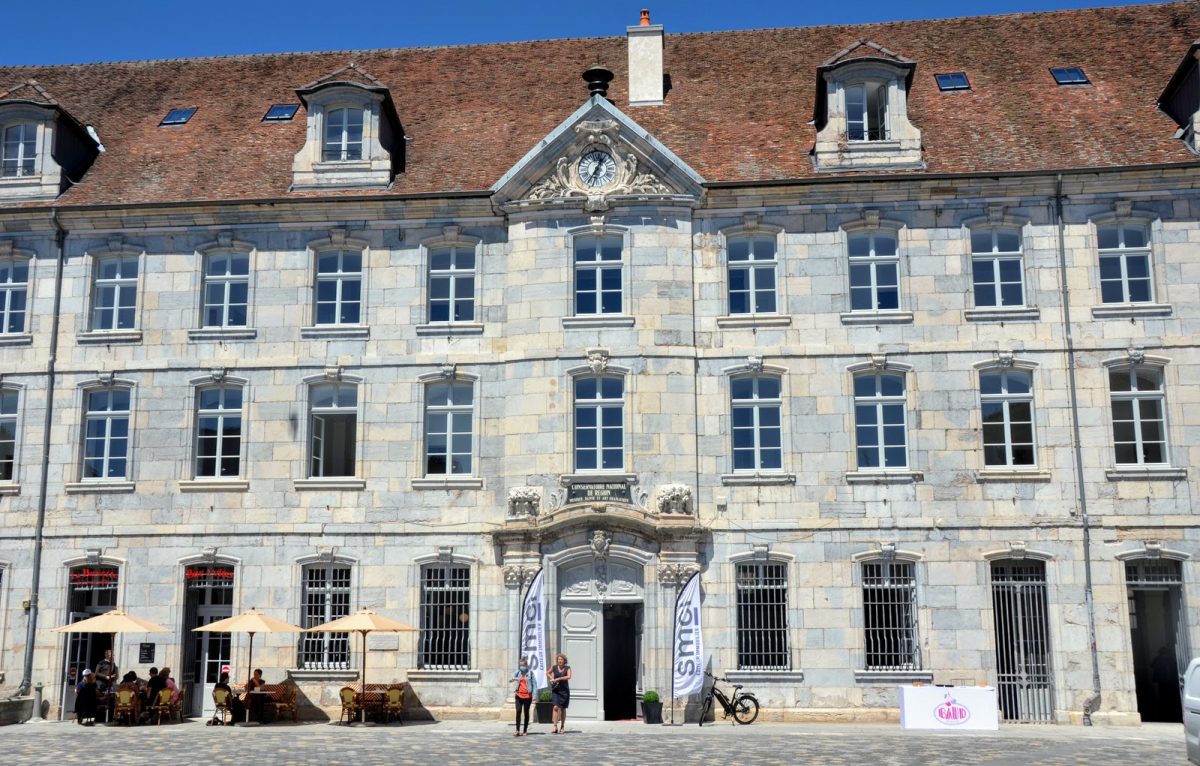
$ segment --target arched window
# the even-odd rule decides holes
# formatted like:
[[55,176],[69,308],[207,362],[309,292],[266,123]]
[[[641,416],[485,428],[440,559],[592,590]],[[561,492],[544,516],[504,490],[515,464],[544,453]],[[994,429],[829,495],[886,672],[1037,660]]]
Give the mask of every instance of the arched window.
[[1109,368],[1109,378],[1115,463],[1119,465],[1163,465],[1169,462],[1165,415],[1165,397],[1162,368],[1140,365]]
[[574,401],[575,471],[600,470],[621,471],[624,466],[623,446],[624,402],[624,379],[616,376],[588,377],[576,378]]
[[1139,223],[1117,223],[1096,226],[1099,251],[1101,302],[1107,304],[1136,303],[1153,302],[1153,291],[1149,239],[1147,227]]
[[847,127],[847,140],[852,141],[879,141],[889,138],[887,115],[887,100],[888,82],[870,81],[845,86],[845,100]]
[[245,253],[216,253],[205,256],[204,287],[204,300],[202,321],[203,327],[246,327],[248,319],[249,266],[249,255]]
[[900,672],[921,670],[921,659],[917,628],[917,592],[914,562],[883,559],[861,561],[865,652],[863,669],[869,671],[885,671]]
[[[307,564],[302,569],[302,627],[309,628],[349,615],[351,608],[351,583],[352,565],[345,562],[333,561]],[[298,665],[302,669],[345,669],[350,667],[349,633],[331,632],[304,633],[300,639]]]
[[29,285],[29,258],[17,255],[0,256],[0,334],[14,334],[23,333],[26,328],[26,310]]
[[439,381],[426,384],[425,415],[425,474],[429,476],[450,475],[472,475],[474,384],[468,381]]
[[199,389],[196,394],[195,478],[199,479],[206,478],[235,478],[240,476],[241,457],[243,391],[241,385],[227,384]]
[[737,610],[737,666],[739,670],[791,670],[788,613],[788,566],[787,562],[765,561],[735,563],[735,579]]
[[91,331],[108,331],[134,329],[136,325],[137,293],[137,283],[139,267],[139,257],[135,255],[114,255],[102,257],[97,260],[93,288],[91,322]]
[[901,373],[865,373],[854,376],[855,428],[857,463],[858,469],[891,469],[908,467],[905,380]]
[[761,375],[734,377],[731,381],[731,397],[733,469],[739,471],[781,470],[782,466],[781,386],[779,377]]
[[362,159],[363,147],[363,108],[339,108],[330,110],[325,113],[325,136],[322,156],[324,161],[356,161]]
[[1024,272],[1021,235],[1019,230],[1002,228],[982,228],[971,231],[971,255],[975,306],[979,308],[990,307],[1019,307],[1025,305]]
[[471,569],[469,564],[451,561],[439,562],[421,565],[420,604],[420,632],[418,654],[418,668],[433,670],[465,670],[471,667],[470,627],[471,617]]
[[318,253],[316,257],[315,325],[358,325],[361,320],[362,276],[362,252],[357,250],[331,250]]
[[84,392],[85,406],[82,468],[81,475],[84,480],[128,479],[128,465],[130,449],[130,408],[131,390],[125,387],[93,388]]
[[19,393],[17,389],[11,388],[0,388],[0,482],[12,482],[16,480],[16,468],[17,420]]
[[310,391],[310,467],[309,474],[310,478],[335,477],[351,477],[356,475],[357,407],[357,386],[352,383],[326,383],[311,386]]
[[11,178],[31,176],[35,174],[37,154],[37,123],[16,123],[4,127],[2,139],[0,143],[0,177]]
[[778,310],[776,288],[776,239],[772,237],[735,237],[728,240],[727,247],[729,293],[729,315],[774,313]]
[[898,240],[895,232],[883,230],[850,232],[847,237],[849,265],[851,311],[887,311],[900,309]]
[[623,310],[623,239],[619,236],[578,236],[574,241],[575,277],[575,311],[576,315],[621,314]]
[[1033,401],[1032,374],[1029,370],[1007,369],[987,369],[980,372],[980,388],[984,461],[986,467],[1030,467],[1036,465],[1033,419]]
[[429,322],[475,322],[475,276],[476,260],[475,247],[471,245],[453,245],[431,249],[429,255],[429,306],[428,310]]

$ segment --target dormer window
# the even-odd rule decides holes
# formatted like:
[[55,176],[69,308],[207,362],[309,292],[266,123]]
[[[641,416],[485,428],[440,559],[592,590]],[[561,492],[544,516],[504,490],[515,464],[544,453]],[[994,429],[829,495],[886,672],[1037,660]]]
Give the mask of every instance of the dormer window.
[[8,178],[25,177],[34,175],[37,155],[37,125],[33,123],[19,123],[3,127],[3,141],[0,147],[0,176]]
[[887,84],[879,82],[864,83],[845,87],[846,120],[847,140],[852,141],[875,141],[888,139],[887,124]]
[[356,161],[362,159],[363,137],[363,109],[340,108],[326,112],[323,161]]
[[1178,127],[1174,137],[1182,140],[1190,151],[1200,155],[1200,41],[1196,41],[1190,47],[1158,100],[1158,107],[1173,119]]

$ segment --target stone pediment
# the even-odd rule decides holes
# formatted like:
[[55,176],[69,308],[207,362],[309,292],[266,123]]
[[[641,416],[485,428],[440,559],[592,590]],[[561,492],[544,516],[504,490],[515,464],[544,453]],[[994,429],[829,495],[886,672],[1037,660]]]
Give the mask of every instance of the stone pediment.
[[555,129],[492,187],[495,203],[507,211],[553,207],[581,208],[593,212],[606,210],[616,205],[646,202],[697,204],[703,192],[703,179],[673,153],[602,96],[595,96]]

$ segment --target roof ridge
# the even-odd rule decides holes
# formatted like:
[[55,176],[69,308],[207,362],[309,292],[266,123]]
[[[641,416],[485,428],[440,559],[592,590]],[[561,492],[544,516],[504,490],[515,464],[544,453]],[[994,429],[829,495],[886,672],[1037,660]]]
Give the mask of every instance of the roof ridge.
[[[176,63],[279,58],[294,56],[375,54],[405,51],[427,51],[531,45],[541,43],[557,43],[578,41],[625,40],[625,35],[616,34],[592,37],[570,37],[453,44],[380,48],[280,51],[261,53],[239,53],[189,57],[133,59],[53,64],[16,64],[0,65],[0,72],[8,69],[47,70],[122,65],[154,65],[168,63]],[[993,19],[1114,12],[1123,10],[1175,6],[1200,6],[1200,0],[1163,0],[1159,2],[1131,2],[1126,4],[1003,13],[845,23],[767,27],[667,33],[667,39],[693,37],[799,30],[854,29],[961,21],[973,19]]]

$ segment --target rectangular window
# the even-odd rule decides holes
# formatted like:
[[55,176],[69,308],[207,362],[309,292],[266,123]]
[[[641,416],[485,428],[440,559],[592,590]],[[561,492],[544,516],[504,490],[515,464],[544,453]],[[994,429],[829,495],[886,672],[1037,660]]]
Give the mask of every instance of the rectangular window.
[[107,331],[131,329],[136,328],[136,306],[138,267],[139,258],[135,255],[104,257],[98,261],[93,289],[91,330],[96,331]]
[[782,470],[781,421],[781,395],[779,378],[767,376],[733,378],[731,382],[732,408],[732,430],[733,465],[735,471]]
[[466,670],[471,668],[470,643],[470,566],[451,564],[424,565],[421,572],[420,615],[421,620],[419,646],[418,667],[423,669],[444,670]]
[[575,471],[600,470],[620,471],[624,469],[623,450],[623,404],[624,392],[623,379],[616,377],[586,377],[575,380]]
[[240,386],[231,385],[201,389],[197,393],[197,417],[195,478],[219,478],[238,477],[240,473],[240,459],[242,428],[242,390]]
[[790,660],[787,606],[787,565],[780,563],[737,564],[736,571],[738,670],[790,670]]
[[205,259],[203,327],[246,327],[248,314],[249,257],[246,253],[209,254]]
[[608,314],[620,314],[623,309],[623,243],[621,237],[577,237],[575,241],[575,294],[577,315]]
[[361,315],[362,253],[354,251],[330,251],[317,254],[315,325],[356,325],[360,323]]
[[972,265],[975,307],[1020,307],[1025,305],[1023,271],[1023,258],[1020,232],[1016,230],[1000,229],[983,229],[971,231]]
[[18,391],[14,389],[8,389],[0,388],[0,481],[7,482],[12,482],[16,480],[16,442]]
[[1165,424],[1165,400],[1162,369],[1133,366],[1109,370],[1115,463],[1119,465],[1161,465],[1169,463]]
[[310,478],[355,476],[356,465],[357,411],[357,387],[352,384],[322,384],[313,386],[310,390]]
[[4,128],[3,140],[0,144],[0,177],[25,177],[34,175],[36,167],[37,125],[33,123],[19,123]]
[[857,232],[849,234],[847,239],[848,245],[851,311],[886,311],[899,309],[899,263],[897,237],[893,232]]
[[1031,373],[1021,370],[987,370],[980,374],[984,460],[987,467],[1029,467],[1035,465],[1035,448],[1032,411],[1033,399]]
[[1078,67],[1054,67],[1050,70],[1053,77],[1058,85],[1080,85],[1090,83],[1082,68]]
[[186,124],[198,110],[197,108],[176,108],[170,110],[160,123],[160,126],[169,126]]
[[426,388],[426,475],[471,475],[472,469],[473,384],[468,382],[430,383]]
[[730,315],[743,314],[775,313],[777,309],[776,288],[776,243],[774,237],[733,238],[728,242],[729,311]]
[[356,161],[362,159],[363,141],[363,110],[359,108],[343,108],[328,111],[325,115],[325,138],[323,146],[323,161]]
[[127,463],[129,447],[130,390],[121,388],[95,390],[85,393],[85,415],[82,475],[83,479],[127,479]]
[[0,334],[13,334],[25,332],[30,259],[18,256],[0,257]]
[[967,76],[964,72],[953,72],[955,73],[935,74],[935,79],[940,91],[946,91],[970,90],[970,86]]
[[263,121],[272,122],[276,122],[291,121],[299,109],[299,104],[273,104],[263,118]]
[[858,470],[877,469],[901,469],[907,467],[905,382],[902,375],[890,374],[864,374],[854,378],[855,427]]
[[475,249],[471,246],[456,246],[430,250],[429,277],[429,322],[471,322],[475,320]]
[[911,562],[875,561],[862,563],[865,643],[864,669],[870,671],[913,671],[922,669],[917,635],[916,608],[916,589],[914,566]]
[[873,141],[886,140],[888,136],[887,123],[887,84],[878,82],[849,86],[845,88],[847,135],[848,141]]
[[1101,296],[1102,302],[1106,304],[1153,302],[1149,241],[1146,228],[1139,224],[1097,226]]
[[[351,569],[347,564],[312,564],[304,567],[302,601],[303,619],[301,627],[308,628],[350,615]],[[300,641],[298,666],[303,669],[345,669],[350,667],[349,634],[345,633],[316,632],[302,634]]]

